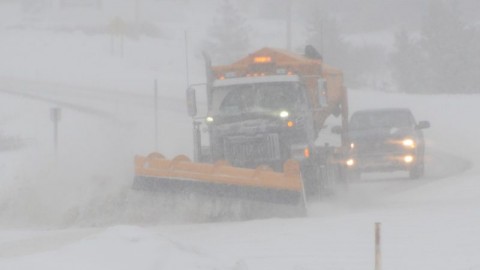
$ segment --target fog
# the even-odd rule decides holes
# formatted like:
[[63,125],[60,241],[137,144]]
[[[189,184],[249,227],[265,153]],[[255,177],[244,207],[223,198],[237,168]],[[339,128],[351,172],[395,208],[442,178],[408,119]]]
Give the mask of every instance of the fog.
[[[478,143],[479,129],[475,126],[480,92],[480,6],[476,0],[368,0],[281,0],[0,0],[0,269],[75,269],[271,269],[371,269],[373,265],[373,222],[384,222],[385,228],[384,269],[479,269],[480,262],[477,257],[480,222],[476,214],[478,202]],[[178,155],[193,156],[192,120],[187,114],[185,91],[189,85],[206,83],[204,54],[209,55],[214,65],[229,64],[264,47],[286,49],[303,55],[306,44],[315,46],[325,62],[343,71],[344,83],[348,90],[350,114],[358,110],[381,108],[409,108],[417,120],[429,120],[433,127],[424,131],[426,143],[426,176],[417,180],[408,180],[408,172],[368,173],[360,180],[338,189],[335,195],[309,200],[307,217],[298,218],[272,218],[253,220],[210,218],[229,206],[222,202],[200,204],[177,199],[173,208],[167,198],[133,192],[134,156],[158,151],[170,159]],[[338,143],[329,130],[340,121],[331,116],[320,132],[318,143]],[[53,108],[61,108],[57,142],[54,141],[54,124],[50,115]],[[154,97],[155,85],[158,92],[157,106]]]

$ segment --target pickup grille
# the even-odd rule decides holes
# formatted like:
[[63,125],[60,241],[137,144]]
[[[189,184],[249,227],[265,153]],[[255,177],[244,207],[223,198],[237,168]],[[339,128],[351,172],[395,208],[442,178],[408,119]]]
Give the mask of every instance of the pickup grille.
[[404,151],[404,150],[401,145],[396,144],[389,141],[375,141],[371,140],[373,141],[369,141],[358,143],[357,144],[357,148],[358,154],[363,155],[387,154],[391,154],[400,152],[400,153]]
[[224,141],[225,158],[234,165],[239,166],[247,166],[251,165],[254,166],[265,162],[274,161],[280,159],[280,147],[278,134],[264,134],[257,136],[238,136],[226,137]]

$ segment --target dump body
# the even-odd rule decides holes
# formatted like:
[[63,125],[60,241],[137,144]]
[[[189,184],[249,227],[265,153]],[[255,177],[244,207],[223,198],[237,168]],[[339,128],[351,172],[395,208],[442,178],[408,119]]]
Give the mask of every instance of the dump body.
[[[209,98],[214,89],[212,86],[215,81],[220,80],[227,80],[237,78],[262,77],[269,77],[282,75],[293,76],[298,75],[307,92],[307,97],[309,108],[313,121],[312,125],[316,134],[320,131],[328,117],[332,115],[342,115],[342,125],[345,131],[348,129],[348,106],[346,89],[343,84],[343,73],[339,70],[323,63],[322,59],[314,59],[285,50],[269,48],[264,48],[230,65],[220,66],[212,66],[209,75]],[[347,140],[346,134],[343,139],[345,144]],[[209,109],[213,104],[209,101]]]

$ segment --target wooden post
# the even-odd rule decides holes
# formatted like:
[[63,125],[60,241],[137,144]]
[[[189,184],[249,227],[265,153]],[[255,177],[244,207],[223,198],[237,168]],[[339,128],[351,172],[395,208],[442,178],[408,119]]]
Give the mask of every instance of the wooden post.
[[57,157],[58,151],[58,122],[60,121],[61,117],[61,109],[57,107],[53,108],[51,108],[50,112],[51,120],[53,121],[54,125],[54,149],[55,157]]
[[375,270],[381,270],[381,224],[380,222],[376,222],[375,225]]

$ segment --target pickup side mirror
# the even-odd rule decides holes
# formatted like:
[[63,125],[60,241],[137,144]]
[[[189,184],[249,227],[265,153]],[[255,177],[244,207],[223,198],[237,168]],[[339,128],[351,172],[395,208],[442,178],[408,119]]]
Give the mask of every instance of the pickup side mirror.
[[428,121],[420,121],[416,127],[416,129],[425,129],[430,127],[430,122]]
[[339,135],[343,133],[343,128],[341,126],[337,125],[338,126],[334,126],[331,128],[331,132],[335,134],[338,134]]
[[186,91],[186,99],[187,103],[188,115],[191,117],[197,116],[196,94],[195,89],[191,87],[188,87]]

